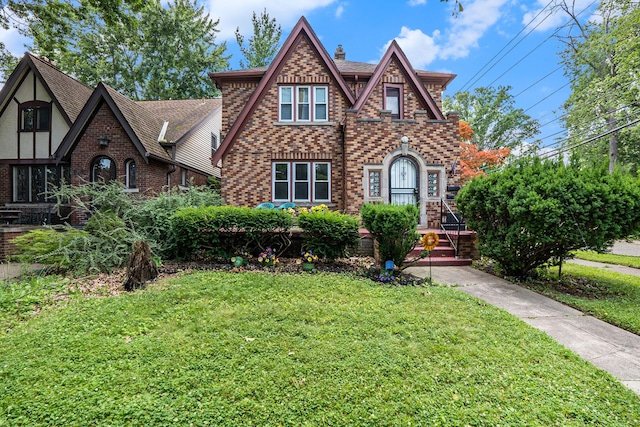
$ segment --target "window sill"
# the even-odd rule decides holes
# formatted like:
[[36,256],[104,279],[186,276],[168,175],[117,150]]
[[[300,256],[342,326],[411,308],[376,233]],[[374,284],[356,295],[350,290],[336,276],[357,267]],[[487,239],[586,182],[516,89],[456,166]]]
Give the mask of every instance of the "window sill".
[[296,121],[298,122],[290,121],[292,122],[286,121],[279,121],[277,122],[273,122],[273,125],[278,126],[331,126],[335,125],[335,122],[325,121]]
[[126,188],[121,191],[124,193],[138,193],[139,191],[139,189],[137,188]]

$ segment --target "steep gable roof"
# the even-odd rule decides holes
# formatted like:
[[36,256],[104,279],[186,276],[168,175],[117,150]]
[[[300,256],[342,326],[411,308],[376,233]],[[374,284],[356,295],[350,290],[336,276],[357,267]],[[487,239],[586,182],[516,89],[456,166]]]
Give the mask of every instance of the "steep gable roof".
[[68,154],[80,138],[90,120],[104,102],[108,105],[139,152],[148,163],[148,157],[153,157],[163,161],[171,161],[169,154],[165,151],[157,140],[163,123],[159,118],[143,107],[105,84],[99,83],[77,119],[63,140],[56,156],[58,161]]
[[[239,132],[243,127],[245,123],[276,78],[278,74],[299,43],[302,37],[306,37],[340,88],[351,104],[355,103],[355,98],[330,56],[313,31],[304,15],[299,20],[263,76],[258,86],[251,96],[238,117],[233,124],[223,142],[212,158],[212,164],[216,164],[233,144]],[[224,73],[210,73],[210,77],[214,80],[219,77],[234,77],[241,73],[231,72]],[[255,75],[258,70],[250,70],[243,75]]]
[[415,71],[397,42],[394,39],[377,66],[372,76],[363,90],[354,106],[355,110],[360,111],[373,91],[380,81],[385,71],[391,62],[395,59],[416,93],[427,107],[429,116],[438,120],[444,120],[444,116],[433,99],[419,79]]
[[92,89],[61,71],[53,64],[29,53],[26,53],[10,76],[5,85],[0,93],[0,110],[3,108],[8,99],[15,91],[25,75],[29,70],[33,71],[42,83],[45,89],[62,114],[69,127],[74,123],[83,107],[91,95]]

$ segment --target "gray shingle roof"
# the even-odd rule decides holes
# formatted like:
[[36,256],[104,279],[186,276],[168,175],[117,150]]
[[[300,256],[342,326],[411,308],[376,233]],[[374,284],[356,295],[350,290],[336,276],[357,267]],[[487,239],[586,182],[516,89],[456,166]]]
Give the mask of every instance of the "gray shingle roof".
[[91,95],[93,89],[74,79],[61,71],[52,64],[31,54],[28,54],[37,70],[40,74],[51,92],[73,124],[80,113],[80,112]]

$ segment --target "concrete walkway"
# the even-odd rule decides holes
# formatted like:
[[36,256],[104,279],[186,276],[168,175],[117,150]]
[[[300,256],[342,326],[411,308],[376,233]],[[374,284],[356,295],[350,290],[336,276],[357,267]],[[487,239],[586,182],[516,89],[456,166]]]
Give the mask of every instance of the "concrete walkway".
[[[521,319],[530,325],[545,332],[558,342],[599,368],[605,370],[618,379],[626,386],[640,395],[640,336],[631,333],[601,321],[551,299],[484,272],[468,267],[432,267],[432,277],[435,282],[448,285],[459,285],[460,290],[483,300],[490,304],[503,309]],[[428,277],[429,267],[411,267],[405,271],[420,277]]]

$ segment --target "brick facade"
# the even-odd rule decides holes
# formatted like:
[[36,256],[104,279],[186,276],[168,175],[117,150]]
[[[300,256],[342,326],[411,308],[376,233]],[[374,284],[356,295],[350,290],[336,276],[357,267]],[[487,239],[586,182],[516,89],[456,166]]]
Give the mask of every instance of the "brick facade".
[[[272,165],[274,161],[326,161],[331,163],[331,208],[353,214],[359,213],[362,204],[368,201],[366,193],[367,168],[377,168],[385,177],[394,159],[401,157],[410,158],[420,165],[419,186],[424,187],[420,194],[421,223],[425,226],[440,227],[440,197],[446,197],[446,186],[459,185],[459,177],[448,173],[459,154],[458,115],[452,114],[443,119],[439,109],[445,84],[425,83],[411,73],[396,56],[390,56],[377,82],[371,82],[372,72],[360,78],[353,72],[336,78],[322,53],[316,47],[312,33],[301,31],[292,35],[261,80],[254,75],[243,84],[241,74],[233,75],[226,74],[216,81],[223,93],[223,138],[228,138],[219,157],[222,161],[222,195],[228,203],[238,206],[252,206],[272,200]],[[279,123],[279,88],[283,85],[328,86],[328,122]],[[392,119],[390,113],[384,110],[384,84],[392,84],[402,88],[401,119]],[[439,194],[426,199],[427,176],[433,169],[438,175]],[[367,98],[357,111],[342,88],[346,85],[356,97],[366,93]],[[409,138],[408,150],[401,150],[401,137]],[[259,94],[255,105],[244,105],[252,96]],[[389,203],[388,194],[378,201]],[[424,97],[425,90],[432,98]],[[234,120],[243,120],[239,126]]]

